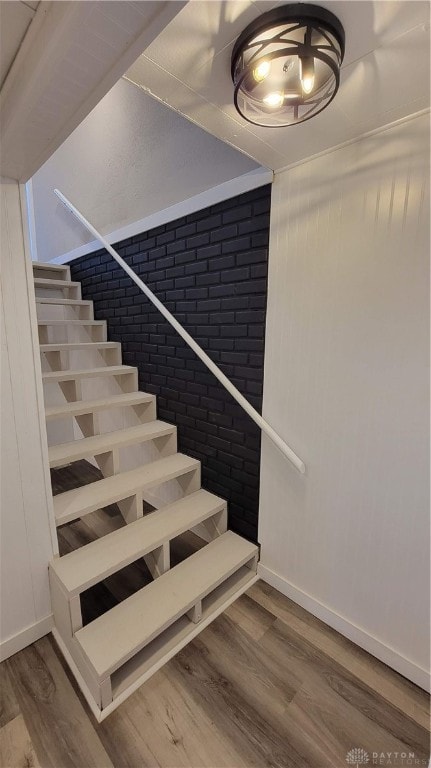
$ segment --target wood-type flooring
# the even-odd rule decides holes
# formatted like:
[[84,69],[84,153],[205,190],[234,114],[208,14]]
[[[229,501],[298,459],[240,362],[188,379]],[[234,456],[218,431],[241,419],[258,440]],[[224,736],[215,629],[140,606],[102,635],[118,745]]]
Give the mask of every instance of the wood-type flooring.
[[[264,583],[259,581],[103,722],[97,725],[51,636],[43,638],[0,665],[1,702],[0,717],[0,768],[293,768],[344,768],[353,764],[350,750],[363,750],[361,766],[427,766],[429,758],[429,698],[427,694]],[[145,584],[150,578],[143,561],[139,561],[83,595],[84,621],[89,621]],[[59,529],[60,548],[63,554],[123,524],[114,506]],[[77,472],[81,483],[96,479],[97,471],[84,461],[52,473],[55,492],[75,486]],[[172,542],[172,563],[179,562],[201,543],[192,533]]]

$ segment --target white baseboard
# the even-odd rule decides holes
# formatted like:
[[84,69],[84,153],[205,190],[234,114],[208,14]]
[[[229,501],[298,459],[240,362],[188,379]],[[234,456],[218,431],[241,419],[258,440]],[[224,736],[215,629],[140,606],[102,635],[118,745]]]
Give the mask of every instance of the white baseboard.
[[412,661],[406,658],[389,646],[363,629],[354,624],[291,583],[283,577],[260,563],[258,563],[258,574],[260,578],[309,612],[390,667],[426,691],[430,691],[430,676],[429,672]]
[[[119,228],[109,233],[102,233],[110,244],[116,243],[133,236],[137,235],[164,224],[169,223],[185,216],[259,187],[272,183],[273,179],[273,172],[264,168],[259,168],[230,180],[176,204]],[[50,260],[57,264],[66,264],[80,257],[101,249],[101,245],[96,239]],[[71,203],[77,203],[73,199]]]
[[53,616],[50,614],[42,619],[20,631],[20,632],[8,638],[0,643],[0,661],[3,661],[18,652],[47,634],[52,630],[53,624]]

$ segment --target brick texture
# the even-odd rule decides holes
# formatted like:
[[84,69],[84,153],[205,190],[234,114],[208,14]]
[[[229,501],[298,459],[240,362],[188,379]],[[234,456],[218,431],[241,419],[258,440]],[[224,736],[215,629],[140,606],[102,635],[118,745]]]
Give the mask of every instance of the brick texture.
[[[114,247],[260,413],[262,401],[270,199],[272,188],[268,185],[118,243]],[[257,540],[260,460],[260,431],[104,249],[71,262],[72,279],[80,281],[84,298],[94,300],[95,318],[108,320],[109,340],[122,342],[123,363],[138,366],[140,389],[157,395],[158,418],[177,424],[180,450],[202,461],[202,486],[227,499],[229,504],[229,524],[232,529],[252,540]]]

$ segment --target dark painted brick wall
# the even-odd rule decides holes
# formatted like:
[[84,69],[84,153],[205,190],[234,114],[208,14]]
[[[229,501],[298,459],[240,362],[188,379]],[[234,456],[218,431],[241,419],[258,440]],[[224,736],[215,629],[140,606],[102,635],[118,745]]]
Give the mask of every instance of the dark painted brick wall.
[[[255,407],[260,412],[262,400],[270,198],[272,188],[268,185],[123,241],[114,247]],[[260,431],[104,249],[71,262],[72,279],[82,282],[83,297],[94,301],[95,318],[108,320],[109,339],[122,342],[123,362],[138,367],[140,388],[157,395],[158,417],[178,426],[179,450],[202,461],[202,486],[229,501],[229,524],[232,529],[253,540],[257,540],[260,458]]]

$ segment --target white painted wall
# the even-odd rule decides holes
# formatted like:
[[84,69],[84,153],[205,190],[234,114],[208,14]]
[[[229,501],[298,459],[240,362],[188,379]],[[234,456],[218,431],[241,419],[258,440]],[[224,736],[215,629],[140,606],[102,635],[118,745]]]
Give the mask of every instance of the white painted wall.
[[5,658],[49,631],[51,627],[51,610],[48,579],[48,563],[57,547],[52,512],[52,500],[49,478],[40,373],[34,293],[30,258],[26,253],[21,211],[20,190],[18,182],[1,179],[1,457],[1,518],[0,641],[1,658]]
[[425,688],[429,663],[429,383],[428,372],[429,348],[429,120],[422,115],[274,176],[270,239],[269,282],[263,414],[307,464],[307,474],[301,477],[267,440],[263,439],[259,539],[262,545],[260,573],[271,584]]
[[151,215],[259,167],[256,163],[155,100],[143,91],[125,80],[120,80],[82,123],[34,176],[32,182],[38,260],[48,261],[82,245],[91,239],[81,225],[73,220],[51,191],[57,187],[78,206],[100,231],[105,234]]

